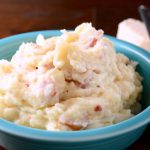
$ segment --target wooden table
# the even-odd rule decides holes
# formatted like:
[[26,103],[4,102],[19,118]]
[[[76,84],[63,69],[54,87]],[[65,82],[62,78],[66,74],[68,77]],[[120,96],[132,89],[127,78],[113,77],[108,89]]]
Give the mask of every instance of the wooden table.
[[[0,38],[6,37],[12,35],[24,32],[34,31],[38,30],[59,29],[67,28],[68,29],[72,29],[79,24],[83,22],[92,22],[96,28],[102,28],[106,34],[116,35],[117,27],[118,23],[124,19],[131,17],[139,19],[139,15],[137,9],[140,4],[143,4],[150,7],[150,0],[123,0],[125,1],[119,0],[79,0],[81,1],[73,0],[27,0],[0,0]],[[138,141],[126,150],[150,150],[150,126]]]

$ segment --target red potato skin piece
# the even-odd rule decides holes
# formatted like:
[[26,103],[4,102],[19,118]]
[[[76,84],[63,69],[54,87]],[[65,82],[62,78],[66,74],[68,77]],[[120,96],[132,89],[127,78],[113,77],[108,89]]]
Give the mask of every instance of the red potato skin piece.
[[51,95],[54,96],[58,93],[54,90],[55,91],[52,91]]
[[30,86],[29,83],[25,83],[26,87],[29,87]]
[[96,44],[97,40],[98,39],[94,38],[90,41],[89,47],[94,47]]
[[83,84],[78,81],[71,79],[72,80],[65,79],[65,81],[69,83],[72,82],[78,87],[83,88],[81,89],[85,89],[87,85],[85,84]]
[[76,131],[83,129],[83,126],[71,124],[71,123],[66,122],[65,125],[69,127],[71,130]]
[[97,112],[102,111],[102,107],[99,105],[97,105],[94,107],[94,111]]
[[48,69],[50,69],[54,68],[54,65],[53,64],[45,64],[42,66]]

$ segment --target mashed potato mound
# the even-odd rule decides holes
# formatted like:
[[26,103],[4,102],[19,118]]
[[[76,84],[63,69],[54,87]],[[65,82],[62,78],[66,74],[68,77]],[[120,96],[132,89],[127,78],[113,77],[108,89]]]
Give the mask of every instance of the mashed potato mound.
[[78,130],[96,128],[114,124],[131,117],[140,111],[141,107],[139,103],[140,94],[142,90],[141,80],[142,79],[139,74],[135,71],[136,63],[130,60],[122,54],[116,52],[111,42],[107,38],[103,37],[103,31],[94,29],[90,23],[84,23],[76,27],[75,31],[70,31],[62,30],[62,35],[46,39],[41,35],[37,36],[36,43],[23,43],[10,61],[4,60],[0,60],[0,117],[21,125],[49,130],[59,131],[66,130]]

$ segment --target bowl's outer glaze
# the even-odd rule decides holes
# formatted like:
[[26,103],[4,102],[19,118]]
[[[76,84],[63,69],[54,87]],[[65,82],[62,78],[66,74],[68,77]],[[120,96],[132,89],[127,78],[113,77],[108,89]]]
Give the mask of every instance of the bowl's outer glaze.
[[109,138],[102,140],[98,140],[81,142],[47,142],[43,141],[31,140],[13,136],[11,136],[8,134],[0,132],[0,137],[3,137],[1,138],[0,139],[0,144],[2,143],[3,146],[7,148],[7,150],[122,150],[129,146],[130,145],[141,136],[141,135],[144,131],[146,126],[143,126],[137,130],[132,131],[125,134],[120,135],[113,138]]
[[[63,132],[60,133],[43,131],[14,125],[15,124],[0,119],[0,144],[9,150],[60,150],[58,149],[65,150],[114,150],[118,149],[119,150],[123,150],[131,144],[140,137],[140,136],[144,131],[147,125],[150,120],[149,113],[150,115],[150,108],[147,108],[145,111],[134,117],[130,119],[117,124],[113,126],[105,127],[102,129],[97,129],[86,131],[76,132],[72,132],[68,134]],[[150,54],[142,49],[128,43],[120,41],[110,36],[106,36],[113,42],[115,47],[117,51],[123,53],[133,60],[137,61],[139,64],[137,69],[144,78],[143,82],[144,90],[142,99],[143,101],[143,108],[146,108],[150,103],[150,93],[147,91],[150,91]],[[59,31],[53,30],[55,31],[43,31],[27,33],[14,36],[0,40],[0,59],[10,59],[17,49],[19,45],[23,42],[35,41],[36,37],[39,33],[43,34],[46,37],[57,35],[61,35]],[[96,138],[92,138],[92,136],[97,134]],[[57,140],[50,140],[54,137]]]

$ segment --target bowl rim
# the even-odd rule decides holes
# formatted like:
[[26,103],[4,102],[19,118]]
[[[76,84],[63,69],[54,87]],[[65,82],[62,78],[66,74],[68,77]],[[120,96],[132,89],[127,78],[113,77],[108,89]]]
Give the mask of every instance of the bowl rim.
[[[138,114],[133,117],[116,124],[100,128],[86,130],[76,131],[50,131],[32,128],[14,124],[15,123],[2,119],[0,119],[0,132],[1,132],[28,139],[33,139],[42,141],[65,142],[74,142],[89,141],[98,139],[102,139],[109,138],[123,134],[129,132],[145,125],[149,123],[150,121],[150,115],[149,117],[150,111],[150,106]],[[58,30],[46,30],[42,31],[36,31],[24,33],[0,39],[0,46],[14,41],[15,42],[22,39],[22,40],[28,38],[36,38],[37,34],[41,34],[45,36],[51,36],[60,35],[60,31]],[[114,37],[109,35],[105,35],[105,37],[109,38],[112,42],[116,43],[121,47],[127,49],[133,53],[143,58],[146,62],[150,64],[150,53],[139,47],[124,41],[117,39]]]

